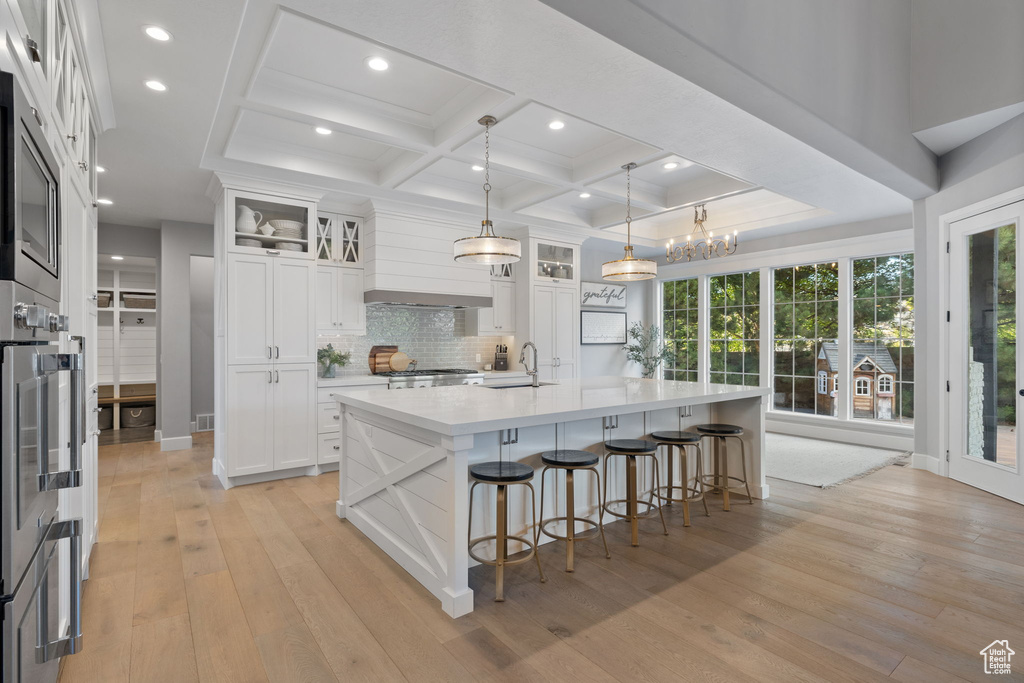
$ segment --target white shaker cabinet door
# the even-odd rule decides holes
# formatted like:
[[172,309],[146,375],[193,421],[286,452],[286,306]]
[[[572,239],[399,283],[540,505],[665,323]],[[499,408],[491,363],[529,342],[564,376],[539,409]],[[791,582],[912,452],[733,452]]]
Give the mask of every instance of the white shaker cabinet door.
[[515,284],[510,282],[492,282],[492,295],[494,303],[493,312],[493,321],[496,332],[501,335],[512,335],[515,331],[516,308],[515,303]]
[[346,334],[365,334],[366,328],[364,294],[363,269],[338,268],[338,329]]
[[316,268],[314,262],[304,262],[296,260],[273,260],[274,274],[274,313],[273,317],[274,339],[274,361],[278,363],[313,363],[316,357],[316,296],[315,292]]
[[266,363],[272,360],[274,326],[273,321],[273,261],[264,256],[228,255],[228,344],[227,359],[229,364],[255,364]]
[[[578,340],[578,315],[577,308],[578,292],[573,288],[559,288],[555,294],[555,308],[553,325],[555,330],[554,351],[554,356],[558,359],[557,364],[564,367],[575,363]],[[561,379],[574,376],[574,374],[557,373]]]
[[227,476],[249,475],[274,470],[274,400],[273,365],[239,365],[228,368],[226,405],[227,409],[226,423],[227,429]]
[[273,423],[274,469],[278,470],[315,465],[317,456],[316,447],[317,426],[316,381],[315,364],[288,365],[278,364],[274,366],[274,404]]
[[329,334],[338,332],[338,316],[337,318],[339,292],[338,287],[338,269],[330,266],[318,266],[316,274],[316,330],[322,334]]

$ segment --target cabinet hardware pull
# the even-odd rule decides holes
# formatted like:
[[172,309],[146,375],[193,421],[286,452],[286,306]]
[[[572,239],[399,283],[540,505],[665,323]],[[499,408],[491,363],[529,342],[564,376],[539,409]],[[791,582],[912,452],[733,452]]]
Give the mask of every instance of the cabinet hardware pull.
[[67,134],[66,138],[70,140],[73,142],[77,142],[78,138],[77,134]]
[[340,450],[340,445],[334,445],[332,449],[337,451]]
[[268,370],[268,383],[273,383],[273,375],[272,371]]
[[273,353],[272,346],[268,346],[267,348],[268,352],[268,359],[272,359],[273,357]]
[[336,414],[332,416],[334,420],[340,420],[340,415]]
[[31,61],[37,63],[41,63],[42,59],[37,42],[30,36],[26,35],[25,40],[25,45]]
[[266,252],[269,255],[280,255],[280,250],[275,250],[267,249]]
[[274,372],[275,376],[275,383],[279,383],[279,371],[275,370]]
[[275,351],[275,358],[280,358],[280,354],[279,347],[277,346],[274,347]]

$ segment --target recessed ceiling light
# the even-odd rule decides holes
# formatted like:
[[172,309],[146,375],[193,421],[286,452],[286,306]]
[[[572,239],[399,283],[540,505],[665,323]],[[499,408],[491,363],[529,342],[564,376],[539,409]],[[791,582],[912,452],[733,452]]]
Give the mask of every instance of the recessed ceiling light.
[[100,204],[107,205],[112,205],[113,201],[111,199],[105,198],[99,198],[95,201]]
[[390,66],[387,60],[381,57],[370,57],[366,59],[366,63],[369,68],[376,71],[386,71]]
[[680,163],[672,161],[674,162],[668,162],[663,165],[663,168],[667,170],[672,170],[678,167]]
[[591,198],[591,194],[587,192],[583,192],[579,194],[579,197],[583,199]]
[[330,128],[322,127],[317,126],[319,127],[315,127],[315,132],[321,135],[329,135],[333,132]]
[[97,173],[102,173],[106,172],[106,171],[105,167],[101,166],[96,166],[96,169]]
[[113,255],[110,257],[112,260],[116,260],[119,261],[124,260],[124,257],[122,256],[117,255]]
[[158,26],[152,25],[144,27],[145,34],[157,41],[165,42],[171,40],[172,36],[168,31]]
[[474,165],[470,168],[474,171],[483,171],[485,167],[478,165]]
[[563,129],[565,125],[563,121],[557,120],[553,120],[548,125],[549,129],[554,130],[558,130]]
[[167,90],[167,86],[161,82],[156,80],[149,80],[144,83],[147,87],[155,91],[162,92]]

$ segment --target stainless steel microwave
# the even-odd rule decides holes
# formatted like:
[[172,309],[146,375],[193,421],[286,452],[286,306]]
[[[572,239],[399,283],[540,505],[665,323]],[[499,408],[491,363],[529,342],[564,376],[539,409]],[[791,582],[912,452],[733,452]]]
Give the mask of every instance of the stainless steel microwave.
[[0,71],[0,161],[2,168],[0,184],[0,280],[14,281],[54,300],[61,299],[60,268],[61,227],[59,179],[59,168],[44,136],[37,111],[31,106],[13,74]]

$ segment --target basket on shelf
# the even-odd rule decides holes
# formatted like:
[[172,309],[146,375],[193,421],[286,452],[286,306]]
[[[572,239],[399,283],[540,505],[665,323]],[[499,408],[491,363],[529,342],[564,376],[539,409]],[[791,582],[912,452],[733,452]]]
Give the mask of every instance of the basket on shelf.
[[103,292],[101,291],[97,293],[97,308],[110,308],[112,300],[112,292]]
[[121,407],[121,427],[126,428],[150,426],[155,424],[155,405],[147,405],[125,406]]
[[122,296],[125,308],[156,310],[156,296],[151,294],[126,294]]

